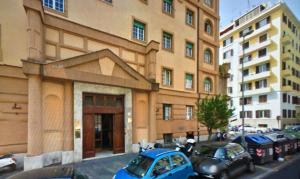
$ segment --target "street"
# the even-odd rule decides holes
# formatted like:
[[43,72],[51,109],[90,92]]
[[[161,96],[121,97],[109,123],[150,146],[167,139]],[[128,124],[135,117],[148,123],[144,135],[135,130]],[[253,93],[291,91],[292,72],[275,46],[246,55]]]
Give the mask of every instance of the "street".
[[[125,166],[130,160],[137,155],[132,153],[130,154],[126,154],[112,157],[96,159],[88,160],[74,164],[73,163],[73,167],[82,174],[86,176],[90,179],[98,178],[105,179],[111,179],[116,172],[121,168]],[[290,158],[285,161],[281,162],[276,161],[262,165],[256,165],[256,173],[246,173],[241,175],[236,179],[251,179],[255,178],[260,179],[280,179],[284,178],[289,179],[296,179],[300,178],[300,154],[295,154],[297,155],[290,156]],[[18,172],[9,173],[5,173],[0,173],[0,179],[4,179]],[[57,167],[53,167],[54,171]]]

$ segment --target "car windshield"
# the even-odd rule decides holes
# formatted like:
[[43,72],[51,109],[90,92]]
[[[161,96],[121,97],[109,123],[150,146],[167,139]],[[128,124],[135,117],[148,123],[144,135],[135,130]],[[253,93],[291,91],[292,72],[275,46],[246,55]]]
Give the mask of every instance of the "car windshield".
[[206,157],[212,158],[223,159],[225,158],[225,152],[223,148],[214,147],[206,146],[202,146],[200,149],[200,154]]
[[127,171],[132,174],[138,177],[143,177],[147,172],[153,161],[153,159],[145,156],[140,155],[135,158],[135,159],[130,162],[126,168]]

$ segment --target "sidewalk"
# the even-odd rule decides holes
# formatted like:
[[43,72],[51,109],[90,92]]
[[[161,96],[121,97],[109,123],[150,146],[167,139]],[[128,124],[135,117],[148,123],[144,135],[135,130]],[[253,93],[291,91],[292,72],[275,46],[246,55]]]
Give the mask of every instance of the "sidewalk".
[[89,179],[100,179],[98,178],[105,179],[112,179],[113,175],[120,169],[125,166],[131,160],[138,154],[134,153],[128,153],[130,154],[126,154],[110,157],[97,159],[85,160],[82,162],[74,164],[75,169],[79,171],[80,173],[85,175],[89,177]]

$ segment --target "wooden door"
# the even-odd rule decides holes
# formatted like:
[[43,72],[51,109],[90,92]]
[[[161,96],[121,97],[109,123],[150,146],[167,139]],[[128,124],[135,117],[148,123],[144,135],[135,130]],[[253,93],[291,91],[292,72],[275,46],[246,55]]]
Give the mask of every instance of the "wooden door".
[[83,119],[83,158],[86,158],[95,157],[95,123],[94,114],[90,113],[86,114],[84,114]]
[[124,114],[122,113],[116,113],[118,114],[114,114],[113,125],[113,153],[123,153],[125,152],[124,143],[125,145],[124,138],[125,135],[124,130]]

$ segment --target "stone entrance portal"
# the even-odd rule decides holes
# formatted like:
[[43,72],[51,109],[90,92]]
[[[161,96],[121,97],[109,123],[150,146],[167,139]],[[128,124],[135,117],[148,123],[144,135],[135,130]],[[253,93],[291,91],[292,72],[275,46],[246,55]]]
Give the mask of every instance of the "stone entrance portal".
[[124,95],[114,95],[100,94],[84,93],[83,96],[83,158],[95,157],[97,153],[111,151],[114,153],[124,153]]

